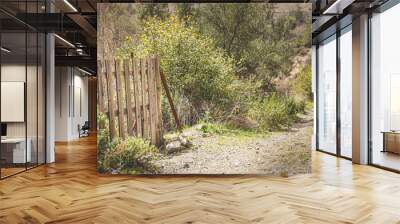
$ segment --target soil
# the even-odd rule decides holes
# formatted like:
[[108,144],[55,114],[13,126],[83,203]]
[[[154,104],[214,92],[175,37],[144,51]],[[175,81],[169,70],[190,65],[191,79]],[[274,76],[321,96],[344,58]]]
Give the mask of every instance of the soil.
[[311,172],[311,141],[313,125],[313,118],[312,111],[300,116],[299,121],[288,130],[277,132],[272,132],[264,135],[248,136],[236,136],[219,134],[205,135],[196,127],[185,131],[185,135],[190,136],[193,145],[191,148],[169,155],[162,155],[156,163],[160,168],[162,174],[258,174],[269,175],[290,176],[295,174]]

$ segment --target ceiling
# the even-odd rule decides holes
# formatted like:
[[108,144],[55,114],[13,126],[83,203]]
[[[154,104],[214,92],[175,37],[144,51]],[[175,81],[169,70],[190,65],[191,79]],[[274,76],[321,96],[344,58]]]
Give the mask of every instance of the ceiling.
[[[96,37],[97,33],[96,29],[97,25],[97,3],[108,2],[134,2],[126,0],[47,0],[47,5],[45,0],[1,0],[0,5],[0,19],[3,32],[18,32],[23,31],[28,28],[42,32],[53,32],[59,35],[55,38],[56,50],[56,65],[71,65],[78,66],[91,72],[96,73],[96,62],[97,42]],[[312,3],[313,23],[313,42],[327,30],[345,17],[352,16],[383,4],[386,0],[273,0],[269,2],[308,2]],[[150,1],[140,1],[143,2],[152,2]]]
[[[12,54],[17,58],[18,53],[26,55],[23,50],[25,45],[24,40],[24,34],[27,29],[29,34],[29,32],[55,32],[55,44],[56,66],[61,65],[77,66],[95,75],[97,69],[96,56],[96,48],[97,42],[96,38],[97,32],[96,30],[97,24],[96,0],[48,0],[46,5],[46,0],[1,0],[0,5],[0,14],[1,28],[4,38],[8,38],[8,46],[14,49],[8,56]],[[29,56],[29,52],[36,48],[28,44],[27,50]]]
[[351,24],[352,18],[366,12],[371,11],[388,1],[389,0],[310,0],[313,6],[312,13],[313,14],[312,21],[312,31],[313,43],[316,43],[340,29],[349,24]]

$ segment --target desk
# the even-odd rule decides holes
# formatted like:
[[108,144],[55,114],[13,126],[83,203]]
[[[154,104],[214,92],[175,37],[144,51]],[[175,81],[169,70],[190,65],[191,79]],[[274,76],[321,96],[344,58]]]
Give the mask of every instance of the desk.
[[382,152],[390,152],[398,154],[400,154],[400,131],[384,131],[386,132],[381,132],[383,135],[383,148]]
[[1,153],[2,159],[3,159],[8,163],[18,164],[22,163],[31,162],[31,143],[32,145],[31,139],[28,138],[26,142],[28,143],[26,149],[27,149],[25,152],[25,138],[4,138],[6,139],[1,139],[1,147],[2,152]]

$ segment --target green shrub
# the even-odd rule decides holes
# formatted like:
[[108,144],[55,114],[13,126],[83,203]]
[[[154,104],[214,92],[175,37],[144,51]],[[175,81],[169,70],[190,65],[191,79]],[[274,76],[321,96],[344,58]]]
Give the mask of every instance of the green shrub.
[[308,100],[312,100],[312,76],[311,67],[310,63],[307,63],[307,65],[303,67],[299,74],[298,74],[293,82],[292,86],[292,90],[295,95]]
[[104,156],[104,166],[108,171],[119,170],[119,173],[157,173],[157,167],[153,164],[156,157],[157,149],[156,147],[150,144],[150,142],[141,138],[133,137],[129,137],[124,140],[116,139],[109,145],[111,146]]
[[212,123],[206,123],[202,124],[200,129],[203,133],[212,134],[222,134],[226,132],[226,128],[221,125]]
[[98,171],[102,173],[107,171],[106,170],[103,164],[104,158],[104,156],[106,152],[110,146],[110,141],[108,121],[107,117],[102,113],[98,111],[97,118],[98,122],[97,143],[97,151]]
[[272,93],[272,94],[260,100],[253,103],[252,107],[249,112],[250,118],[254,119],[258,124],[259,129],[264,130],[277,130],[290,127],[297,119],[297,113],[304,111],[305,105],[302,101],[298,102],[292,97],[288,96],[283,96],[276,93]]
[[[169,86],[177,106],[181,103],[192,110],[182,107],[180,116],[183,116],[183,120],[192,123],[196,123],[196,118],[200,117],[207,109],[212,113],[215,111],[230,111],[225,108],[231,106],[234,101],[233,89],[230,86],[236,78],[234,74],[235,66],[234,60],[225,53],[222,49],[215,47],[213,39],[205,35],[201,34],[198,30],[191,26],[187,26],[187,19],[183,20],[175,16],[171,16],[163,20],[156,18],[148,18],[144,23],[142,32],[136,36],[128,36],[118,50],[117,56],[121,58],[126,58],[132,55],[139,58],[151,55],[156,55],[160,56],[160,66],[168,81]],[[166,117],[169,112],[165,110]]]

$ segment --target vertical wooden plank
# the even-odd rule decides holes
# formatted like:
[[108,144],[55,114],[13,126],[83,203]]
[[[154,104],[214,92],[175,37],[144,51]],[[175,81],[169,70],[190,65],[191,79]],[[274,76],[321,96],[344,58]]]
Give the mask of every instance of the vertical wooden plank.
[[154,55],[152,58],[152,74],[154,93],[153,99],[154,109],[154,121],[155,137],[155,141],[154,143],[157,147],[159,144],[159,137],[160,139],[159,132],[159,127],[158,122],[159,124],[159,118],[158,114],[161,113],[158,111],[159,107],[158,109],[157,93],[158,95],[157,84],[156,67],[157,59]]
[[147,128],[148,126],[147,133],[147,137],[150,141],[151,139],[151,134],[153,126],[151,124],[151,120],[150,101],[151,98],[150,93],[150,87],[149,83],[151,68],[151,58],[149,57],[147,57],[146,62],[147,60],[147,64],[146,69],[147,69],[146,76],[146,100],[147,106],[146,104],[147,116]]
[[106,60],[105,62],[106,72],[107,91],[108,97],[108,109],[109,121],[110,137],[112,138],[116,136],[115,118],[114,95],[115,92],[112,83],[112,75],[110,61]]
[[132,123],[132,136],[137,136],[137,123],[136,116],[137,118],[136,111],[135,93],[134,82],[134,64],[132,59],[130,58],[131,59],[127,59],[127,61],[129,69],[129,80],[131,91],[131,107],[132,115],[131,113]]
[[121,66],[120,61],[116,60],[114,64],[115,66],[115,71],[116,91],[117,95],[118,115],[118,119],[119,123],[118,125],[119,129],[119,133],[122,138],[126,138],[126,128],[125,115],[124,110],[125,112],[123,97],[124,99],[124,89],[122,81],[121,83],[122,75]]
[[103,113],[106,114],[107,114],[109,110],[108,100],[109,96],[108,84],[106,70],[105,61],[103,61],[102,64],[102,77],[98,80],[101,84],[102,88],[103,95],[102,93],[103,105],[104,108]]
[[103,67],[101,62],[102,61],[98,60],[98,64],[97,67],[98,71],[97,88],[98,89],[97,94],[97,99],[99,110],[102,113],[104,113],[105,109],[104,108],[104,104],[103,89],[101,80],[102,80],[104,75],[103,71]]
[[133,127],[134,127],[133,115],[134,115],[133,109],[132,96],[132,89],[130,75],[131,70],[129,67],[129,60],[124,60],[123,64],[124,68],[125,88],[125,94],[127,113],[127,133],[129,136],[133,136],[134,135],[134,131]]
[[147,99],[148,94],[146,82],[147,78],[147,58],[143,58],[145,59],[141,59],[141,84],[142,89],[141,91],[142,97],[142,101],[143,121],[143,137],[147,139],[149,139],[148,131],[149,127],[148,116],[148,112],[147,107],[148,103]]
[[143,136],[142,127],[142,122],[141,103],[140,85],[141,67],[140,60],[132,58],[133,63],[134,75],[134,83],[135,99],[136,125],[137,135],[138,137],[142,137]]
[[162,93],[162,89],[160,75],[160,60],[159,56],[156,56],[155,67],[155,75],[154,73],[156,88],[156,93],[157,113],[157,128],[158,132],[157,137],[157,146],[161,145],[163,141],[163,129],[162,112],[161,97]]
[[156,101],[156,89],[154,75],[154,71],[155,69],[154,64],[155,60],[154,57],[149,57],[148,60],[148,78],[147,82],[148,86],[148,93],[149,111],[150,137],[152,144],[156,144],[157,140],[156,131],[157,133],[156,125],[157,117],[156,112],[157,114]]

